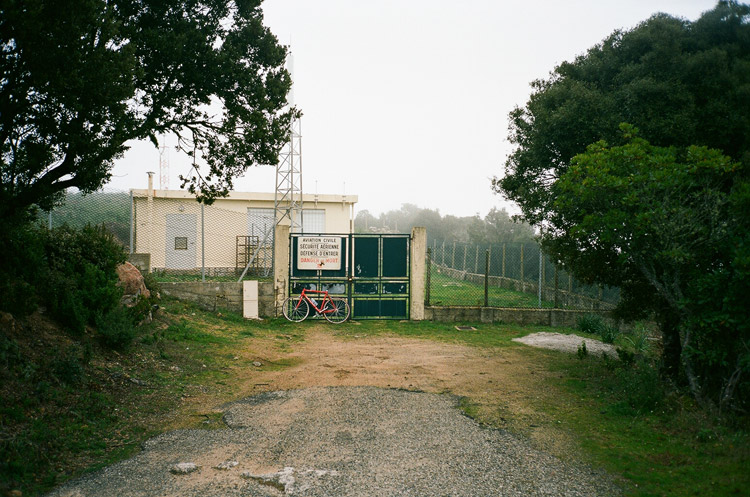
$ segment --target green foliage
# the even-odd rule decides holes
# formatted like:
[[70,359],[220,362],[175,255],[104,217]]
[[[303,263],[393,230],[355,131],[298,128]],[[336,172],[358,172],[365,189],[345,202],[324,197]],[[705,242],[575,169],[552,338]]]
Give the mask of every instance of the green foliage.
[[355,232],[368,232],[377,231],[408,233],[415,226],[426,227],[429,240],[468,242],[476,244],[486,244],[504,242],[523,242],[532,243],[536,234],[528,224],[514,221],[504,209],[498,210],[494,208],[483,218],[477,215],[471,217],[443,216],[436,210],[418,207],[412,204],[403,204],[399,210],[392,210],[381,214],[377,218],[365,210],[358,212],[354,222]]
[[74,332],[81,333],[86,324],[93,324],[96,316],[107,313],[117,306],[122,295],[121,289],[117,285],[116,267],[125,261],[125,254],[122,248],[104,228],[87,226],[80,230],[75,230],[65,225],[50,231],[40,230],[39,235],[43,238],[48,266],[48,282],[40,292],[50,307],[51,313]]
[[632,347],[635,353],[642,354],[648,352],[650,348],[649,339],[649,334],[647,328],[641,323],[636,323],[632,332],[628,333],[623,337]]
[[56,354],[53,360],[52,367],[52,372],[55,377],[62,382],[69,385],[76,385],[81,383],[84,377],[85,371],[82,362],[81,354],[79,347],[71,346],[63,354]]
[[[622,125],[625,144],[611,147],[603,141],[591,145],[586,153],[573,158],[571,165],[552,187],[556,196],[550,218],[553,227],[543,231],[542,242],[548,251],[562,260],[582,280],[620,286],[624,297],[619,308],[632,312],[653,312],[661,325],[664,342],[665,363],[676,365],[671,371],[676,374],[680,366],[696,397],[722,402],[746,391],[742,379],[749,363],[746,295],[750,278],[746,262],[750,223],[745,209],[749,204],[747,170],[716,150],[693,146],[685,150],[654,146],[637,136],[638,131],[630,125]],[[602,327],[599,332],[605,342],[612,343],[616,337],[612,330]]]
[[600,331],[600,335],[603,342],[609,344],[613,344],[619,335],[620,334],[619,329],[615,326],[609,324],[605,324]]
[[587,347],[585,341],[582,341],[577,350],[577,356],[579,360],[583,360],[584,359],[588,356],[588,352]]
[[[173,132],[178,136],[178,148],[198,161],[196,168],[182,179],[189,190],[207,203],[232,189],[232,180],[253,165],[275,163],[295,109],[284,110],[292,79],[284,67],[287,51],[264,25],[260,1],[244,2],[229,0],[141,2],[90,0],[75,7],[38,0],[4,3],[0,23],[0,44],[3,48],[0,94],[14,97],[0,99],[0,179],[0,218],[22,216],[33,203],[47,210],[60,200],[62,190],[76,186],[83,194],[95,191],[108,181],[114,161],[124,153],[130,140],[149,139],[156,144],[157,133]],[[218,114],[210,105],[219,101],[224,108]]]
[[596,314],[586,314],[577,319],[577,328],[582,332],[594,335],[599,335],[601,331],[605,324],[603,319],[600,315]]
[[95,323],[99,337],[104,345],[109,348],[122,351],[129,348],[136,336],[136,330],[134,324],[133,316],[129,309],[120,306],[116,306],[106,314],[97,316]]

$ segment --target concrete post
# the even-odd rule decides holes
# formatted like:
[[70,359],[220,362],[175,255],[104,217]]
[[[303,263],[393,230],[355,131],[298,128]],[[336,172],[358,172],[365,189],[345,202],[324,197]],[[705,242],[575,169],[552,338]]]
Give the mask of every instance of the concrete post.
[[424,320],[425,316],[424,308],[425,292],[426,262],[426,249],[427,243],[426,228],[422,227],[413,227],[411,235],[410,276],[410,292],[411,290],[410,317],[411,320]]
[[281,315],[281,305],[288,294],[290,243],[290,225],[277,225],[275,228],[274,259],[274,285],[275,307],[275,316]]

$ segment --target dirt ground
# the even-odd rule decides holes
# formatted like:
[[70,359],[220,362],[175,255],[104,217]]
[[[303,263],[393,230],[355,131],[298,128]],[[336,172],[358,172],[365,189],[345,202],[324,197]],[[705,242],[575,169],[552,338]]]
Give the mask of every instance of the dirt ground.
[[[274,344],[258,345],[252,350],[237,351],[238,356],[262,363],[250,374],[232,374],[240,382],[236,385],[238,398],[269,391],[331,386],[369,386],[451,394],[467,398],[471,406],[471,414],[480,422],[491,424],[528,437],[537,448],[562,456],[574,453],[574,440],[548,414],[536,408],[543,405],[546,391],[542,383],[549,372],[536,360],[533,352],[516,347],[486,348],[388,336],[337,337],[328,326],[324,331],[309,331],[303,342],[291,344],[282,351]],[[186,408],[206,411],[205,399],[200,395],[187,400]],[[291,361],[295,366],[275,370],[267,366],[281,360]]]

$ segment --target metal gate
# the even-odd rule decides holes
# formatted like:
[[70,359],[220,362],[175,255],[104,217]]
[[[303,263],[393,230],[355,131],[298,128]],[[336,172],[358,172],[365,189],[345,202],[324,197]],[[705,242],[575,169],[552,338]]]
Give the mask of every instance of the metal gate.
[[312,290],[327,290],[330,294],[347,298],[351,306],[353,319],[409,319],[410,299],[410,234],[292,234],[290,242],[290,296],[299,295],[304,288]]

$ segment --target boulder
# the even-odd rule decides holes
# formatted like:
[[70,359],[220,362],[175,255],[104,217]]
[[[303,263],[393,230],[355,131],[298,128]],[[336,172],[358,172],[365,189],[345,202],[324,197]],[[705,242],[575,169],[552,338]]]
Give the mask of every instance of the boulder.
[[145,287],[144,279],[139,269],[129,262],[126,262],[117,267],[117,271],[119,280],[119,286],[122,286],[125,296],[135,296],[142,295],[147,298],[150,298],[150,291]]

